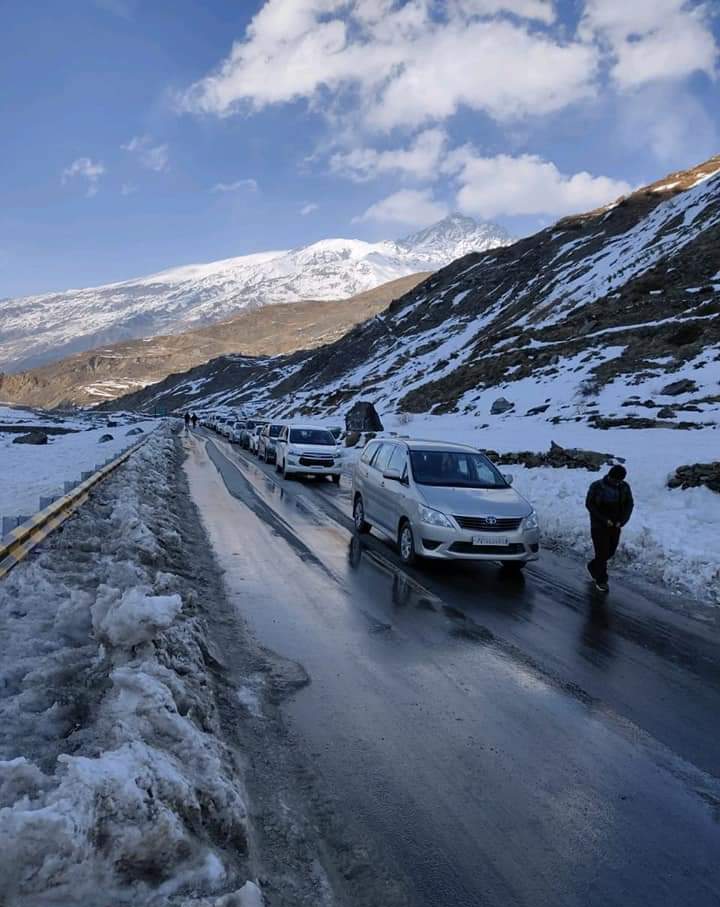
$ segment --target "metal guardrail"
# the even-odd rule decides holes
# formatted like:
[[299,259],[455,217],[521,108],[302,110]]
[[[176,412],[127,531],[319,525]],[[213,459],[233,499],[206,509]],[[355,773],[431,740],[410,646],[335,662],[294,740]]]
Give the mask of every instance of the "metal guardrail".
[[25,558],[27,554],[77,510],[88,498],[91,490],[108,476],[149,440],[153,431],[78,485],[69,493],[58,499],[13,530],[0,540],[0,579],[4,578],[14,566]]

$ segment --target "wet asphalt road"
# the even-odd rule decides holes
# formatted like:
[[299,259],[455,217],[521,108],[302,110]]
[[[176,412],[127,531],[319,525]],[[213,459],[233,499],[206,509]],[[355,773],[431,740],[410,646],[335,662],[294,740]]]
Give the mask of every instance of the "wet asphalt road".
[[547,554],[520,579],[503,575],[494,565],[429,564],[410,572],[402,570],[391,545],[380,538],[357,539],[352,537],[347,489],[319,481],[286,481],[236,448],[201,432],[195,438],[189,468],[191,485],[225,574],[227,587],[261,644],[304,666],[312,681],[286,704],[287,719],[352,834],[400,885],[378,901],[378,907],[402,903],[420,907],[619,905],[720,905],[720,635],[716,618],[700,620],[659,604],[648,594],[615,584],[607,600],[596,599],[575,562]]

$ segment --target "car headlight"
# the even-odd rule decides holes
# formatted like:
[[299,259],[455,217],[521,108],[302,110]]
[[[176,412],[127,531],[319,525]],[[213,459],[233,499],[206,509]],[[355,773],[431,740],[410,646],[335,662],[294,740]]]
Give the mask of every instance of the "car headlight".
[[419,513],[421,521],[427,524],[440,527],[449,528],[454,528],[453,524],[447,516],[440,511],[421,505],[419,508]]
[[537,514],[533,508],[528,516],[524,519],[524,528],[527,530],[535,530],[539,528],[539,524]]

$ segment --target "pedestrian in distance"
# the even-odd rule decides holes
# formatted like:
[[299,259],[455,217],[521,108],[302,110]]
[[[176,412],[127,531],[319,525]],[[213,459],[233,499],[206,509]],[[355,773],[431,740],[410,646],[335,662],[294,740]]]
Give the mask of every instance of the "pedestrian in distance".
[[586,507],[590,514],[591,532],[594,549],[594,559],[588,563],[587,568],[598,590],[608,592],[608,577],[607,566],[617,550],[620,540],[622,528],[627,524],[633,511],[634,503],[630,486],[626,480],[627,471],[622,465],[613,465],[603,478],[591,484],[586,497]]
[[184,415],[184,422],[186,431],[190,430],[189,429],[190,419],[190,415],[187,411]]
[[196,414],[194,412],[191,417],[192,425],[193,429],[196,429],[198,419]]

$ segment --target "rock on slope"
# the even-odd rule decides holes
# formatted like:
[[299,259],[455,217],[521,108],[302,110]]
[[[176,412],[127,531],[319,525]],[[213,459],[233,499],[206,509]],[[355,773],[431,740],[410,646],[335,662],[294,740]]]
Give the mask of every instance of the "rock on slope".
[[[667,425],[717,421],[720,384],[720,156],[697,167],[652,184],[603,209],[566,219],[508,247],[468,255],[433,275],[387,309],[336,342],[316,350],[278,358],[224,357],[117,402],[119,407],[244,406],[275,413],[329,413],[362,397],[370,397],[385,411],[477,413],[495,420],[532,410],[534,415],[551,421],[584,420],[599,426],[653,424],[659,407],[672,403],[673,416],[663,420]],[[506,415],[489,416],[491,404],[501,393],[514,404]],[[692,381],[692,389],[674,396],[663,390],[677,378]]]
[[335,340],[356,324],[383,310],[393,299],[401,296],[429,275],[425,272],[389,282],[347,300],[288,303],[246,311],[230,320],[182,333],[129,341],[82,353],[24,372],[0,376],[0,398],[5,402],[41,407],[86,406],[113,399],[224,354],[272,355],[310,348]]
[[328,239],[291,251],[266,252],[212,263],[177,268],[143,278],[100,287],[0,301],[0,367],[5,371],[20,371],[103,345],[161,334],[177,333],[232,317],[242,311],[266,305],[304,300],[335,300],[347,298],[398,278],[422,271],[435,271],[471,249],[482,250],[509,243],[510,239],[502,228],[454,215],[431,228],[398,241],[371,243],[350,239]]

